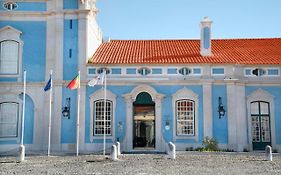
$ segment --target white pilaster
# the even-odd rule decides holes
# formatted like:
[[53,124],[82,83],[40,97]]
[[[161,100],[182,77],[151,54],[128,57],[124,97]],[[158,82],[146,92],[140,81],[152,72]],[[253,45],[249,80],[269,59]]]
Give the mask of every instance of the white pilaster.
[[236,109],[237,111],[236,103],[237,105],[236,98],[236,88],[234,83],[233,82],[229,82],[228,84],[227,82],[227,114],[228,120],[227,118],[228,124],[228,148],[233,150],[237,150],[237,138],[236,117]]
[[80,93],[80,115],[79,119],[80,123],[78,124],[80,124],[79,131],[80,135],[79,136],[79,141],[80,145],[79,146],[80,150],[85,150],[85,111],[86,103],[85,105],[86,97],[86,86],[82,85],[80,87],[80,91],[83,93]]
[[80,73],[81,80],[83,81],[84,77],[86,77],[87,70],[86,67],[87,55],[88,47],[87,42],[88,40],[87,35],[88,31],[88,27],[87,23],[88,17],[87,13],[82,13],[81,11],[78,16],[78,68],[81,72]]
[[212,138],[213,134],[213,127],[212,110],[212,84],[208,82],[207,82],[203,84],[203,113],[204,133],[204,137],[208,137]]
[[123,145],[124,145],[123,149],[126,151],[129,151],[133,149],[133,143],[132,145],[133,139],[133,135],[132,137],[133,130],[133,126],[132,128],[133,122],[133,118],[132,113],[133,109],[133,102],[132,97],[131,95],[127,95],[126,97],[125,95],[126,105],[126,132],[125,139]]
[[[50,13],[46,19],[47,26],[46,33],[46,61],[45,78],[45,82],[47,82],[49,78],[49,73],[51,69],[54,71],[53,76],[53,91],[52,114],[52,118],[51,139],[51,152],[57,152],[61,150],[61,125],[62,93],[62,89],[61,85],[57,85],[63,80],[63,41],[64,31],[63,33],[64,27],[64,15],[61,13]],[[58,12],[62,11],[63,7],[63,0],[58,0],[54,1],[47,1],[47,11],[54,11]],[[44,104],[46,107],[49,103],[49,96],[47,91],[44,95],[45,96],[44,100]],[[49,112],[48,108],[44,108],[44,114],[48,119]]]
[[241,84],[242,85],[237,84],[236,87],[236,105],[235,107],[236,111],[236,115],[237,121],[236,119],[237,133],[237,151],[243,151],[243,150],[248,148],[247,143],[247,125],[246,106],[245,90],[245,86]]

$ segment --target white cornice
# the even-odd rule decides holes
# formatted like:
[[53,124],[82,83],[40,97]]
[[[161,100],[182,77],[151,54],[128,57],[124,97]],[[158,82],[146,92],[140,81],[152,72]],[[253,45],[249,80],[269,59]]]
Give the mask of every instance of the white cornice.
[[[51,16],[60,15],[77,15],[82,14],[86,16],[91,16],[93,11],[89,10],[64,10],[60,11],[40,11],[42,12],[34,11],[15,11],[11,12],[3,11],[0,12],[0,20],[5,21],[14,21],[19,20],[34,21],[43,20],[47,20],[47,17]],[[98,11],[94,11],[94,13],[96,12]]]

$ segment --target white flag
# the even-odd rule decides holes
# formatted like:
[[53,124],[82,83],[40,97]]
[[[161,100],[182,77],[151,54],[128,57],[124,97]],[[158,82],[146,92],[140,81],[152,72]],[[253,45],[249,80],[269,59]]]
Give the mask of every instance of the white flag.
[[96,76],[91,80],[88,82],[88,85],[92,87],[94,87],[96,85],[102,85],[104,82],[105,73],[101,73],[103,74],[100,74]]

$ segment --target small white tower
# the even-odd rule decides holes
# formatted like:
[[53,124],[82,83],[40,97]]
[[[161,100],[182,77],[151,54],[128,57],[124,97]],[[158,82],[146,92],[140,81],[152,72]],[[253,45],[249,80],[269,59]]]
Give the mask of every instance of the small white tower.
[[211,26],[212,22],[208,17],[204,17],[204,18],[200,23],[201,32],[200,45],[200,54],[203,56],[210,56],[212,55],[211,50]]

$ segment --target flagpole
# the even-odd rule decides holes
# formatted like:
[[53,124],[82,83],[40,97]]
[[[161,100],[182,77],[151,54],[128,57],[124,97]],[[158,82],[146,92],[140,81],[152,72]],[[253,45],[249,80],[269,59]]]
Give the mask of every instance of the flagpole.
[[49,98],[49,124],[48,128],[49,126],[48,130],[49,128],[48,143],[48,156],[50,156],[50,151],[51,135],[51,123],[52,107],[52,90],[53,86],[52,73],[54,71],[50,70],[50,78],[51,84]]
[[25,113],[25,106],[26,90],[26,70],[24,70],[24,82],[23,89],[24,87],[23,92],[23,97],[22,112],[22,120],[21,124],[22,124],[21,130],[22,128],[21,132],[21,136],[20,149],[19,151],[20,161],[24,161],[25,159],[25,148],[23,140],[24,142],[24,129]]
[[76,130],[77,134],[76,132],[77,137],[76,144],[76,156],[78,156],[79,152],[79,123],[80,107],[80,71],[78,71],[79,82],[77,83],[79,83],[77,91],[78,96],[77,99],[77,125]]
[[104,141],[103,146],[103,155],[105,155],[106,143],[106,95],[107,97],[106,90],[106,85],[107,85],[106,83],[106,69],[104,69],[105,72],[103,72],[104,74],[104,134],[103,143]]

